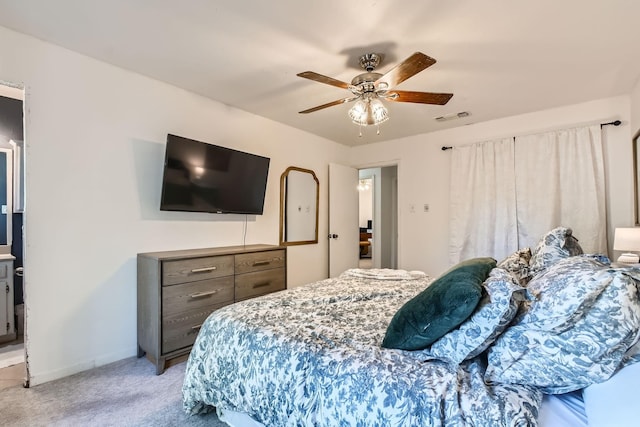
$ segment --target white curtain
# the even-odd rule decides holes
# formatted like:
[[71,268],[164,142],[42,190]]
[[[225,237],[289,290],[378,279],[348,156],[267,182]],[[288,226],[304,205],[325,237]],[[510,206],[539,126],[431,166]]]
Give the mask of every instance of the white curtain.
[[607,253],[604,164],[600,125],[586,127],[486,142],[453,149],[451,167],[451,219],[449,255],[451,263],[478,256],[492,256],[499,261],[519,248],[533,247],[546,232],[558,226],[570,227],[586,253]]
[[603,152],[600,125],[570,129],[535,135],[516,137],[515,159],[518,229],[520,247],[534,247],[542,235],[558,226],[571,227],[585,253],[607,253],[605,195],[605,182]]
[[453,264],[468,258],[480,256],[504,257],[517,249],[517,231],[514,153],[514,138],[508,138],[455,148],[452,153],[450,209],[451,215],[451,236],[449,250],[450,260]]

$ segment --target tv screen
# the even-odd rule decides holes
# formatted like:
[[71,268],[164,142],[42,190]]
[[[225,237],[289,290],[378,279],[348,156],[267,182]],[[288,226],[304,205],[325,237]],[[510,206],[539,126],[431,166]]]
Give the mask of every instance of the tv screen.
[[260,156],[198,141],[174,135],[168,134],[167,138],[161,196],[160,210],[220,213],[253,214],[262,214],[270,159]]

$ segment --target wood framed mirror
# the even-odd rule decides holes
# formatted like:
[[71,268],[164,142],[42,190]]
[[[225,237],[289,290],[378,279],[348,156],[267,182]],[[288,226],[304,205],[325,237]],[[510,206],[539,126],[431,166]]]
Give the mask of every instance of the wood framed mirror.
[[639,193],[640,187],[639,164],[640,160],[638,156],[640,152],[638,145],[640,142],[640,128],[635,134],[632,139],[632,150],[633,164],[634,186],[634,220],[636,226],[640,226],[640,197]]
[[280,183],[280,245],[298,245],[318,243],[318,213],[319,191],[319,181],[315,174],[312,170],[291,166],[286,169],[281,176]]

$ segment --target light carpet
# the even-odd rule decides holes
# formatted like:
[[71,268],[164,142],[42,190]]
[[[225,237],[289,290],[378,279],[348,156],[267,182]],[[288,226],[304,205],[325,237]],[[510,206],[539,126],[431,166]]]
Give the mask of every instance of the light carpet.
[[161,426],[190,426],[227,427],[214,413],[203,415],[189,416],[182,410],[181,391],[186,362],[169,367],[162,375],[155,375],[155,366],[144,358],[140,359],[133,357],[58,380],[29,388],[18,386],[0,390],[0,426],[97,426],[132,427]]

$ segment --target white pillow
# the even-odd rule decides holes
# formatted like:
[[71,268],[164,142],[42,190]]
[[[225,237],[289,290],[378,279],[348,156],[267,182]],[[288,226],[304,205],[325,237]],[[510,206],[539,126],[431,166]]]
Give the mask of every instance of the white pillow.
[[640,363],[634,363],[623,368],[605,382],[591,385],[582,390],[589,427],[638,427],[638,384],[640,384]]

